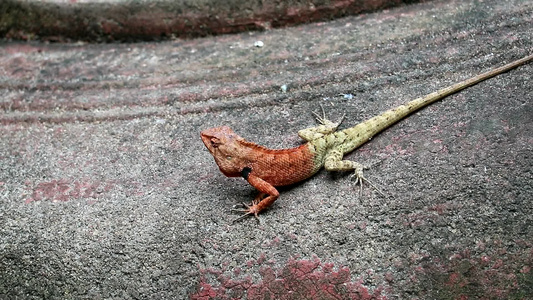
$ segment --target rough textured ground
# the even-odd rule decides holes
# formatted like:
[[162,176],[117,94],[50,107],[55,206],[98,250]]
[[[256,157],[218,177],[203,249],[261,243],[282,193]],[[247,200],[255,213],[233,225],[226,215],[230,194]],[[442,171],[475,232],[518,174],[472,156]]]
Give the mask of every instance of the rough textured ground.
[[[435,1],[362,16],[280,30],[160,43],[90,45],[79,44],[3,43],[0,58],[0,299],[336,299],[529,299],[533,297],[533,172],[533,88],[533,63],[482,83],[424,109],[386,131],[348,157],[373,165],[367,174],[390,198],[384,198],[367,188],[360,198],[348,175],[321,172],[306,182],[282,190],[281,198],[261,217],[261,226],[251,218],[231,226],[233,204],[250,201],[256,192],[241,179],[224,178],[200,141],[199,132],[204,128],[226,124],[246,138],[270,147],[288,147],[300,144],[295,131],[315,123],[310,113],[322,104],[333,120],[346,113],[345,127],[404,102],[531,53],[533,49],[533,1]],[[252,45],[258,40],[265,44],[261,49]]]

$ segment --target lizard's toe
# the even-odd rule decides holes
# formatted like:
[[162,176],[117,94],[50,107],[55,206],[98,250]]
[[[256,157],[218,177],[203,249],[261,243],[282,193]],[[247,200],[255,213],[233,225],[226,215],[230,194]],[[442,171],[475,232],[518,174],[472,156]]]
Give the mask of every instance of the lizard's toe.
[[243,206],[247,208],[241,209],[232,209],[232,211],[238,212],[242,212],[245,214],[233,220],[232,223],[234,223],[243,219],[250,215],[253,215],[257,220],[259,224],[260,222],[258,215],[259,211],[259,210],[257,205],[252,203],[252,205],[247,205],[249,204],[242,203]]
[[233,223],[234,223],[241,220],[245,218],[249,215],[252,215],[250,214],[252,213],[248,212],[243,215],[239,217],[234,219],[232,222]]

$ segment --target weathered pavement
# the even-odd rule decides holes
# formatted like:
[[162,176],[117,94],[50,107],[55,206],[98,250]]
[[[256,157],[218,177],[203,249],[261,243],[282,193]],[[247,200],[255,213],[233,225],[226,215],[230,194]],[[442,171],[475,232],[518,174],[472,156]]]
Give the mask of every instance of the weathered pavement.
[[[226,124],[248,139],[271,147],[290,147],[298,144],[297,130],[315,124],[310,113],[323,105],[333,121],[346,113],[343,126],[349,126],[401,103],[524,56],[533,52],[533,1],[436,1],[403,7],[377,13],[285,29],[162,43],[118,44],[71,44],[5,43],[0,46],[0,104],[0,299],[227,299],[234,298],[265,299],[367,299],[371,296],[404,299],[505,298],[524,299],[533,297],[533,172],[533,149],[532,64],[526,65],[440,101],[392,127],[348,157],[373,165],[366,174],[391,197],[385,199],[367,187],[361,199],[348,175],[320,173],[303,183],[282,190],[280,199],[261,218],[261,226],[253,218],[231,225],[233,205],[251,200],[256,192],[242,180],[223,177],[198,136],[201,129]],[[261,49],[253,46],[256,40],[265,43]]]

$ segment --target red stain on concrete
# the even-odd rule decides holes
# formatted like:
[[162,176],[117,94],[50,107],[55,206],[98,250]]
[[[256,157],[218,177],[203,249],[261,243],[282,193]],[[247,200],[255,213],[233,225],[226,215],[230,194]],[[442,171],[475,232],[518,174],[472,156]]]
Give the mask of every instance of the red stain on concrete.
[[[197,291],[190,298],[196,300],[219,299],[291,299],[387,299],[382,294],[383,288],[379,287],[372,290],[362,285],[362,280],[352,281],[349,267],[340,267],[336,272],[333,263],[323,263],[316,257],[311,260],[290,259],[282,268],[278,269],[268,266],[262,266],[259,271],[261,279],[256,282],[250,276],[240,279],[233,279],[226,275],[226,270],[204,269],[200,270],[201,276]],[[243,271],[239,270],[238,275]]]
[[430,256],[425,259],[425,263],[413,267],[413,281],[422,282],[422,286],[426,286],[426,290],[438,291],[438,295],[443,299],[529,299],[533,291],[533,274],[531,270],[533,263],[533,243],[529,241],[516,241],[512,244],[504,245],[498,243],[502,241],[494,240],[488,248],[482,243],[471,249],[458,250],[443,257]]
[[86,180],[80,180],[70,181],[66,179],[53,179],[55,180],[41,182],[37,184],[32,188],[30,188],[32,191],[31,196],[25,200],[25,203],[30,203],[34,201],[42,201],[63,202],[76,199],[85,198],[91,198],[96,199],[103,193],[108,191],[115,185],[111,182],[105,182]]
[[413,212],[407,214],[403,213],[398,216],[398,220],[406,227],[414,228],[427,225],[428,223],[437,221],[438,220],[442,220],[443,217],[448,216],[461,209],[462,204],[451,201],[448,201],[443,203],[437,203],[426,207],[422,210]]

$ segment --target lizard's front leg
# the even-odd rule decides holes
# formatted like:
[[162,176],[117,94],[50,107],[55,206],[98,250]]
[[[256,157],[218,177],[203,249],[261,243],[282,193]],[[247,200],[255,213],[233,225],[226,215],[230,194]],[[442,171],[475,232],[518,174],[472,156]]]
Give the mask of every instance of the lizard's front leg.
[[260,178],[252,174],[246,174],[245,178],[249,184],[256,188],[260,193],[254,200],[251,205],[245,205],[246,207],[244,215],[234,220],[233,222],[237,221],[248,215],[254,215],[257,219],[259,213],[274,203],[277,198],[279,197],[279,193],[276,188],[267,182]]
[[380,194],[385,197],[385,195],[373,184],[369,180],[364,177],[363,172],[364,166],[361,164],[354,161],[346,160],[342,160],[343,156],[342,151],[337,149],[333,149],[326,156],[324,164],[324,168],[329,171],[354,171],[353,177],[356,177],[356,184],[359,183],[360,187],[360,194],[362,194],[363,181],[367,182],[371,186]]

